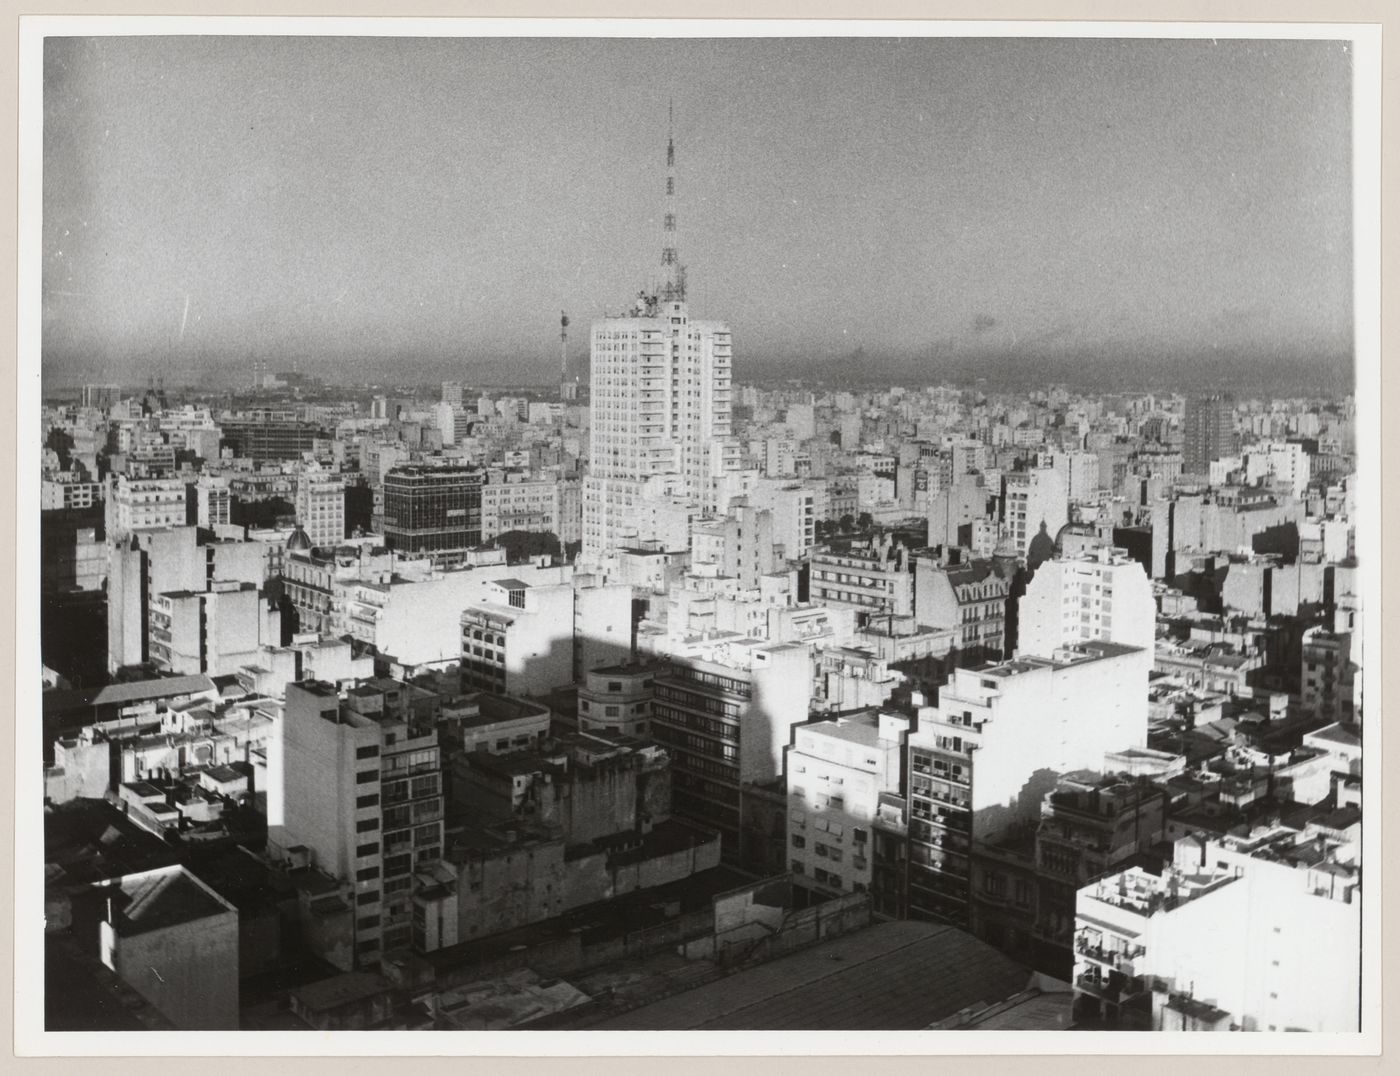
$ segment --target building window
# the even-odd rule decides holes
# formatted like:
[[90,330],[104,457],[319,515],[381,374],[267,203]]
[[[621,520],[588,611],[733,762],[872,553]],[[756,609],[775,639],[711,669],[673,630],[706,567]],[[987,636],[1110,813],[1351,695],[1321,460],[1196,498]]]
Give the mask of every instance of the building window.
[[356,824],[356,830],[360,833],[366,833],[378,830],[379,826],[379,821],[377,818],[361,819]]
[[356,759],[366,759],[378,757],[379,753],[379,749],[378,745],[369,745],[356,748]]
[[356,783],[360,784],[376,782],[379,778],[379,770],[367,770],[358,772],[356,776]]
[[803,849],[806,845],[806,840],[803,835],[793,834],[791,838],[792,847],[796,849]]
[[379,845],[377,841],[357,846],[356,855],[361,858],[379,854]]
[[379,794],[369,794],[357,797],[356,804],[357,809],[369,808],[378,806],[379,802]]
[[371,890],[359,894],[357,897],[357,904],[362,906],[374,904],[378,903],[380,899],[380,894],[378,890]]

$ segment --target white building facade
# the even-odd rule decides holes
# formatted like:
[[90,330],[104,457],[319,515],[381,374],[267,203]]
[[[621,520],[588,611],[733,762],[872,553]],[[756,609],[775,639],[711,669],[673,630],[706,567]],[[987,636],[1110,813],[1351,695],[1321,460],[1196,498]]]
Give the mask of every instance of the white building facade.
[[644,480],[652,475],[677,474],[684,497],[703,505],[710,500],[714,476],[739,467],[739,446],[731,437],[731,384],[732,348],[729,327],[721,322],[691,321],[686,303],[679,300],[661,303],[649,299],[624,317],[606,317],[593,324],[591,346],[590,466],[583,493],[583,559],[598,564],[608,552],[635,539],[632,515]]

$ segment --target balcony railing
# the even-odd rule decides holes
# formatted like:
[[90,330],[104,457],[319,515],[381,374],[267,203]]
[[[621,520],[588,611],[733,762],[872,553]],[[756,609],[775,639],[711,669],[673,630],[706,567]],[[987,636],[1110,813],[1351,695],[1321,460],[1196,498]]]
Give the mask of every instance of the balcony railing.
[[1081,939],[1076,945],[1076,952],[1090,962],[1118,971],[1127,976],[1132,976],[1135,972],[1135,960],[1146,952],[1142,946],[1133,946],[1127,949],[1109,948],[1092,944]]

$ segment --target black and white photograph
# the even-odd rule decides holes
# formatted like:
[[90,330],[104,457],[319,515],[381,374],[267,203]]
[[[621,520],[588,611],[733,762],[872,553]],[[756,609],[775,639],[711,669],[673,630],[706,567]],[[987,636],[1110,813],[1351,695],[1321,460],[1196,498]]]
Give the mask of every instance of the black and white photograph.
[[527,1053],[539,1041],[567,1052],[745,1052],[758,1042],[791,1053],[1362,1053],[1379,1049],[1379,875],[1363,885],[1363,857],[1379,851],[1379,28],[1348,24],[804,23],[45,17],[22,24],[16,937],[35,984],[15,1015],[22,1053]]

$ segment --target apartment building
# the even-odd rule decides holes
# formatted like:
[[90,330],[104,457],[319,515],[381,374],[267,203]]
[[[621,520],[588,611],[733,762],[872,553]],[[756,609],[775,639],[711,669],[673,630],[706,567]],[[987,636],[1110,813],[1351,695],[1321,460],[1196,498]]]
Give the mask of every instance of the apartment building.
[[979,558],[962,563],[945,563],[940,551],[929,550],[914,553],[911,559],[914,584],[914,617],[920,625],[955,632],[954,645],[961,650],[980,650],[1000,657],[1006,649],[1007,605],[1011,587],[1010,580],[996,571],[990,561]]
[[285,778],[283,826],[271,828],[268,843],[284,856],[305,848],[315,866],[338,880],[353,910],[351,943],[345,970],[374,968],[386,953],[415,946],[413,896],[415,871],[441,858],[443,847],[442,763],[436,726],[436,694],[395,680],[371,680],[343,692],[322,681],[305,681],[287,686],[282,751]]
[[1016,824],[1035,821],[1043,798],[1063,773],[1100,766],[1105,753],[1147,743],[1147,671],[1136,648],[1098,641],[1057,649],[1050,657],[1022,658],[976,669],[957,669],[953,680],[941,689],[937,707],[920,708],[916,729],[908,736],[910,840],[909,903],[911,915],[968,925],[973,841],[991,842]]
[[862,713],[813,720],[794,727],[792,745],[786,749],[787,814],[790,869],[797,883],[830,892],[869,892],[873,877],[872,825],[877,816],[881,794],[900,791],[904,737],[910,723],[905,716],[869,711]]
[[148,657],[157,669],[177,675],[204,673],[214,676],[230,675],[257,658],[261,647],[280,644],[281,614],[263,599],[255,582],[213,581],[205,591],[176,590],[153,595],[150,600]]
[[1141,649],[1150,661],[1156,635],[1156,603],[1152,585],[1141,565],[1121,550],[1102,548],[1078,558],[1055,558],[1039,564],[1019,603],[1018,651],[1024,654],[1048,654],[1060,646],[1096,639],[1110,641]]
[[1361,715],[1357,697],[1360,670],[1352,652],[1353,636],[1351,632],[1335,632],[1322,627],[1311,627],[1304,632],[1302,646],[1301,705],[1304,711],[1328,722],[1359,722]]
[[1185,837],[1176,842],[1174,863],[1158,877],[1136,867],[1098,880],[1078,892],[1074,1012],[1080,1025],[1178,1031],[1275,1031],[1354,1032],[1359,1029],[1361,888],[1353,846],[1328,826],[1308,826],[1302,832],[1284,827],[1263,827],[1245,835],[1208,839]]
[[570,581],[554,585],[532,585],[516,578],[498,578],[487,584],[483,598],[465,607],[460,616],[462,684],[470,689],[510,695],[536,695],[573,682],[574,625],[574,588]]
[[490,476],[500,481],[488,481],[481,490],[481,541],[489,541],[508,531],[552,532],[559,536],[561,528],[561,481],[554,477],[533,478],[516,472]]
[[1032,540],[1044,533],[1052,543],[1060,529],[1068,522],[1068,499],[1063,478],[1055,469],[1042,467],[1024,471],[1009,472],[1002,477],[1002,504],[1001,525],[1002,533],[1017,554],[1024,556],[1030,553]]
[[344,482],[340,475],[322,472],[308,471],[297,476],[295,499],[296,520],[308,537],[313,547],[335,547],[345,539],[345,493]]
[[114,544],[134,531],[171,526],[184,526],[186,522],[186,493],[184,480],[175,478],[134,479],[114,474],[108,477],[105,524],[107,541]]
[[187,487],[188,492],[193,495],[195,509],[193,521],[200,527],[213,528],[231,523],[231,491],[228,479],[221,476],[201,475],[192,487]]
[[853,607],[867,619],[882,616],[908,616],[913,612],[914,593],[907,552],[899,547],[893,547],[887,541],[875,544],[867,549],[852,549],[843,554],[820,550],[812,555],[810,593],[812,600],[829,605]]
[[772,541],[780,550],[783,557],[789,560],[798,560],[807,557],[815,543],[815,494],[812,488],[802,485],[763,480],[755,483],[748,495],[748,503],[757,509],[765,509],[772,513]]

